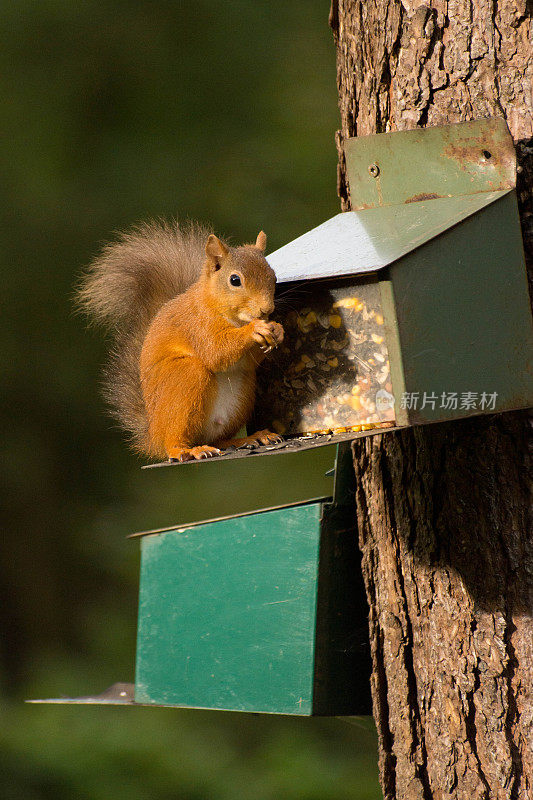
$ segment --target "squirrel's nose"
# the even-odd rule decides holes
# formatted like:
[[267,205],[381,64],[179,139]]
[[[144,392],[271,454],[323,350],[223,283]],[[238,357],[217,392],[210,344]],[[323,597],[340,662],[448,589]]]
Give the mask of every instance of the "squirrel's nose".
[[260,317],[263,319],[267,319],[274,310],[274,306],[272,303],[266,310],[262,309],[260,309]]

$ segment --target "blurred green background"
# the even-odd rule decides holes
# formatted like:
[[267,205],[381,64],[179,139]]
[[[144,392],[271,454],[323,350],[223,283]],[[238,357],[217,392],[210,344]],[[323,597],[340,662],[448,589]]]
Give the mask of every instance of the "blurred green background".
[[270,251],[336,213],[334,131],[338,125],[334,46],[327,24],[328,2],[291,0],[201,0],[193,4],[161,0],[136,3],[113,0],[22,0],[2,6],[1,84],[3,245],[0,253],[3,305],[1,317],[4,451],[0,597],[3,630],[0,645],[0,797],[4,800],[123,799],[318,800],[378,798],[375,736],[371,725],[351,725],[339,720],[314,720],[175,710],[23,706],[22,698],[85,694],[101,690],[116,680],[133,680],[139,547],[124,537],[156,519],[166,488],[144,480],[140,465],[105,412],[98,393],[99,372],[107,346],[101,335],[73,313],[72,290],[81,271],[112,231],[147,217],[176,215],[204,220],[237,243],[254,239],[260,227],[268,233]]

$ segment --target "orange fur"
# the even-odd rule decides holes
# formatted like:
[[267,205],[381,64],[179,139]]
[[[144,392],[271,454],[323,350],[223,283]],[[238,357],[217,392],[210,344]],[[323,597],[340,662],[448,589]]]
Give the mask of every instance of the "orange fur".
[[[105,263],[97,262],[96,276],[85,279],[82,301],[96,312],[104,307],[108,318],[112,318],[112,306],[118,296],[122,305],[115,317],[130,320],[129,329],[117,332],[121,345],[114,363],[120,360],[121,352],[129,359],[127,370],[122,369],[120,386],[127,389],[134,401],[136,414],[120,415],[124,425],[128,423],[142,450],[154,457],[169,457],[183,460],[208,457],[218,452],[217,446],[227,446],[251,414],[255,396],[255,373],[266,349],[281,343],[284,329],[278,323],[266,321],[274,307],[275,275],[262,254],[267,244],[265,234],[261,231],[254,245],[230,248],[212,234],[204,239],[204,263],[200,269],[186,265],[187,275],[200,273],[198,279],[183,292],[163,303],[156,301],[163,293],[154,291],[151,271],[155,262],[146,259],[133,270],[124,265],[112,246],[104,252],[113,265],[112,277],[107,281]],[[121,269],[132,283],[132,273],[137,281],[129,302],[141,296],[145,322],[135,329],[135,309],[123,309]],[[162,253],[162,246],[169,241],[169,230],[149,226],[141,229],[142,251]],[[171,261],[170,254],[163,270],[160,259],[155,263],[158,291]],[[255,438],[267,442],[279,437],[263,430]],[[132,381],[140,378],[140,400]],[[179,277],[181,267],[179,261],[171,266]],[[109,282],[115,294],[111,298],[105,294]],[[159,249],[149,246],[154,234]],[[177,285],[174,276],[165,285]],[[117,396],[121,391],[110,383]],[[160,307],[154,317],[154,303]],[[192,229],[198,239],[198,229]]]

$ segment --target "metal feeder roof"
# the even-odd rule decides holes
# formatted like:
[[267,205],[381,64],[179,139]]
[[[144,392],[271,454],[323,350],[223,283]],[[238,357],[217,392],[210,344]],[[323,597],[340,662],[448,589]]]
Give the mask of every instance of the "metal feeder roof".
[[276,273],[278,283],[293,281],[370,274],[391,264],[508,193],[508,190],[457,197],[443,198],[396,206],[341,213],[269,255],[267,260]]
[[352,205],[356,210],[339,214],[269,255],[268,260],[280,282],[369,274],[384,268],[496,201],[514,189],[516,164],[513,143],[504,119],[489,119],[453,125],[348,139],[344,145]]

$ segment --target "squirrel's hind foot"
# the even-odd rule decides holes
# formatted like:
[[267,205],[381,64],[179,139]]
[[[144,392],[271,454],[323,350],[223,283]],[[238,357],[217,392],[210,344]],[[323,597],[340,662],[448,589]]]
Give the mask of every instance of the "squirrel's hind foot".
[[167,454],[170,461],[186,462],[189,461],[206,459],[221,455],[223,451],[231,447],[236,448],[242,447],[248,444],[257,445],[268,445],[282,443],[283,437],[278,434],[265,429],[243,438],[227,440],[219,443],[217,447],[207,445],[192,447],[194,448],[179,447],[171,448]]
[[250,436],[242,438],[225,441],[218,443],[222,449],[226,449],[229,447],[241,447],[247,444],[251,444],[256,445],[261,444],[265,445],[282,443],[283,438],[278,434],[265,429],[257,432]]
[[184,462],[194,460],[199,460],[209,458],[220,455],[222,451],[218,448],[206,445],[189,448],[179,447],[173,448],[168,452],[168,456],[171,461],[175,461]]

